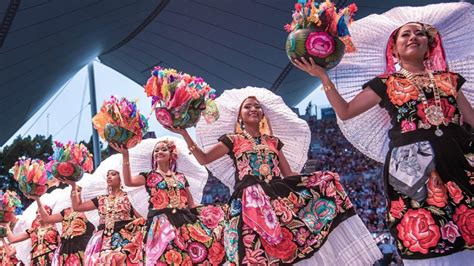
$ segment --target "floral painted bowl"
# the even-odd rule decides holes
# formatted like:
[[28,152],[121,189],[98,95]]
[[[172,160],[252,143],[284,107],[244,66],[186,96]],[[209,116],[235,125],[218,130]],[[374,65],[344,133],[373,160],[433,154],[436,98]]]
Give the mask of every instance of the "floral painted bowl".
[[307,60],[312,57],[316,64],[326,69],[330,69],[336,66],[343,58],[345,51],[345,44],[337,37],[332,36],[328,33],[317,28],[307,28],[303,29],[299,29],[291,32],[288,36],[286,43],[286,54],[293,63],[293,59],[299,59],[303,57]]

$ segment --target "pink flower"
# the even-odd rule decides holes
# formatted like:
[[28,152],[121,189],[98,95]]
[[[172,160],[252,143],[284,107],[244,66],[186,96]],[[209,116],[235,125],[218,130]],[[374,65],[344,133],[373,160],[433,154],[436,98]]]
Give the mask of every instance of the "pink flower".
[[306,49],[309,54],[320,58],[324,58],[330,55],[334,52],[335,48],[335,43],[334,38],[327,33],[322,31],[312,32],[308,35],[305,43]]
[[307,230],[302,227],[300,227],[296,234],[296,239],[297,243],[301,246],[305,246],[304,245],[307,239],[310,234],[308,230]]
[[166,126],[173,126],[173,121],[171,116],[169,112],[164,108],[158,108],[157,110],[156,108],[155,114],[158,121],[159,122],[163,125]]
[[300,3],[296,3],[295,6],[295,10],[298,11],[298,12],[302,10],[302,4]]
[[286,24],[284,27],[285,31],[289,33],[291,32],[291,25],[290,24]]
[[451,221],[450,221],[442,227],[441,228],[441,232],[442,238],[447,240],[452,243],[453,243],[457,240],[455,239],[460,236],[460,234],[458,230],[458,227]]
[[265,205],[266,202],[265,197],[266,196],[263,190],[259,185],[255,185],[253,186],[247,187],[244,192],[245,194],[245,207],[250,207],[259,208],[264,205]]
[[191,242],[188,247],[188,253],[191,258],[193,264],[195,264],[203,262],[206,258],[208,253],[206,247],[202,244],[198,242]]
[[403,133],[416,130],[416,123],[415,123],[412,121],[407,120],[403,120],[401,123],[401,128],[402,133]]
[[214,206],[205,206],[201,211],[201,215],[200,215],[203,222],[208,228],[212,229],[216,228],[223,219],[224,217],[224,212],[221,208]]
[[271,229],[273,229],[278,225],[278,221],[275,213],[271,207],[270,206],[266,206],[262,208],[262,212],[264,217],[265,224]]

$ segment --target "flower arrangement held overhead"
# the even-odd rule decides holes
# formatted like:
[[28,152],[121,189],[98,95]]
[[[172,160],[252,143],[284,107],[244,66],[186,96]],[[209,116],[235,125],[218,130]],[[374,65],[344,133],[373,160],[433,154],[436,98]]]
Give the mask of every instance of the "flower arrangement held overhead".
[[289,34],[286,43],[286,52],[291,61],[304,57],[306,60],[313,59],[315,63],[327,69],[335,67],[342,59],[345,52],[353,52],[355,49],[351,39],[348,27],[352,21],[352,17],[357,10],[357,6],[352,4],[342,10],[337,10],[335,4],[328,0],[320,3],[313,0],[299,0],[295,5],[295,9],[292,16],[293,20],[290,24],[286,24],[284,27]]
[[84,172],[90,172],[93,170],[93,166],[92,155],[89,151],[86,146],[81,143],[77,143],[69,142],[66,145],[56,141],[53,144],[53,154],[51,160],[48,164],[48,172],[57,179],[62,180],[79,181],[82,177]]
[[[16,193],[12,191],[7,190],[6,192],[0,191],[0,223],[7,223],[16,221],[16,215],[21,214],[22,212],[22,205],[21,201]],[[6,237],[6,231],[4,228],[0,228],[0,237]]]
[[18,182],[20,190],[27,196],[41,196],[46,192],[48,188],[48,184],[53,178],[52,176],[48,176],[46,172],[45,165],[43,161],[38,159],[33,159],[22,157],[15,164],[10,170],[13,175],[14,179]]
[[157,120],[164,126],[172,127],[187,128],[195,126],[199,120],[201,115],[205,118],[206,122],[211,123],[218,119],[219,115],[217,107],[214,101],[215,95],[215,91],[201,78],[184,73],[178,72],[173,69],[168,69],[158,66],[152,71],[152,75],[145,86],[145,91],[148,97],[152,97],[152,108],[155,112]]
[[142,140],[143,136],[148,131],[148,120],[142,115],[141,115],[137,107],[136,101],[130,101],[125,98],[121,98],[120,100],[114,96],[111,96],[110,100],[104,102],[98,114],[93,117],[92,121],[94,126],[98,131],[100,137],[109,142],[113,142],[131,148],[137,145]]

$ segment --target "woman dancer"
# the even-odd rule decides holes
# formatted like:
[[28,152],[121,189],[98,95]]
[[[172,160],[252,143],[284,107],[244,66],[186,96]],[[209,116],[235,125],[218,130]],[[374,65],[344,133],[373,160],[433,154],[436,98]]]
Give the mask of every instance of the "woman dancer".
[[121,188],[120,173],[115,170],[108,170],[107,177],[108,194],[99,196],[91,200],[83,202],[80,196],[81,189],[71,182],[72,186],[71,198],[74,211],[83,212],[98,209],[100,218],[98,231],[91,238],[87,246],[85,254],[85,265],[109,264],[120,265],[143,265],[142,253],[143,231],[144,219],[140,219],[138,214],[132,206],[127,195]]
[[[8,224],[1,225],[7,230],[7,238],[10,244],[12,244],[31,239],[32,245],[31,252],[31,264],[29,265],[42,266],[51,265],[55,251],[58,248],[60,239],[59,234],[53,223],[49,223],[42,221],[41,215],[37,212],[35,220],[32,223],[31,227],[24,232],[14,235],[11,230]],[[51,215],[52,209],[48,206],[44,206],[44,209],[47,214]]]
[[153,151],[151,163],[152,170],[135,176],[131,176],[129,152],[126,148],[111,143],[110,145],[123,155],[123,163],[124,183],[128,186],[134,187],[139,186],[145,186],[146,190],[150,197],[147,224],[148,229],[144,249],[146,265],[187,265],[204,264],[218,265],[224,263],[224,249],[222,243],[222,235],[224,210],[217,206],[211,206],[195,209],[195,204],[189,189],[189,184],[184,174],[176,171],[178,155],[176,146],[173,141],[165,140],[156,143]]
[[[466,250],[474,248],[474,231],[469,227],[474,216],[474,212],[472,208],[474,185],[472,174],[474,170],[472,156],[474,152],[471,135],[462,124],[474,125],[474,111],[461,90],[465,80],[461,75],[448,71],[445,55],[439,33],[433,26],[419,22],[410,22],[401,26],[390,35],[386,50],[387,65],[385,74],[375,78],[363,85],[364,90],[349,102],[345,101],[338,92],[324,69],[303,59],[294,63],[302,70],[321,79],[329,101],[337,114],[343,121],[363,113],[378,104],[389,112],[392,126],[388,133],[391,148],[387,154],[384,169],[384,180],[389,212],[387,222],[405,264],[434,263],[452,263],[460,265],[471,263],[474,253]],[[435,258],[448,255],[453,255],[445,260]],[[401,67],[397,72],[395,67],[396,63]],[[430,259],[423,262],[419,259]]]
[[[262,103],[249,91],[243,89],[236,93],[246,95],[234,115],[237,119],[236,130],[220,137],[219,142],[205,152],[198,148],[185,129],[168,128],[174,132],[181,134],[187,142],[189,149],[201,164],[208,164],[228,154],[232,159],[236,170],[234,192],[231,197],[229,218],[225,231],[225,244],[227,259],[230,263],[243,264],[260,264],[264,265],[294,263],[305,259],[310,264],[333,264],[337,262],[357,264],[370,264],[377,260],[380,254],[374,243],[370,238],[367,230],[356,215],[351,203],[339,181],[339,175],[329,172],[318,172],[311,175],[302,176],[292,170],[282,150],[283,144],[278,137],[272,136],[268,117],[264,114]],[[349,219],[353,229],[361,230],[360,234],[369,237],[367,240],[360,240],[352,233],[341,230],[333,235],[340,246],[345,248],[344,252],[331,250],[332,240],[326,245],[330,236],[339,225]],[[254,91],[266,96],[271,93],[263,89]],[[270,104],[264,107],[270,111],[274,107]],[[294,128],[295,132],[305,129]],[[305,149],[300,153],[307,153]],[[314,256],[317,251],[318,256]]]

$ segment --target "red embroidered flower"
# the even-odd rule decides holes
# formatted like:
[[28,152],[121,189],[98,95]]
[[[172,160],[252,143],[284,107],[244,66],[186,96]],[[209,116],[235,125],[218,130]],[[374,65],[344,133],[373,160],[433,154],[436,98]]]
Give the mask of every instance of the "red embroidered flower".
[[156,188],[157,184],[163,180],[163,177],[157,173],[156,172],[152,172],[148,174],[147,179],[147,186],[152,188]]
[[443,239],[447,240],[452,243],[453,243],[457,240],[455,239],[460,236],[458,229],[458,227],[451,221],[448,222],[448,223],[441,227],[441,234]]
[[447,194],[447,190],[439,175],[436,171],[433,171],[430,176],[428,180],[427,187],[428,190],[426,202],[431,205],[436,206],[441,208],[446,206],[448,197]]
[[58,232],[52,227],[48,229],[44,236],[44,239],[47,243],[52,244],[56,244],[58,240]]
[[402,213],[405,209],[405,204],[402,198],[400,196],[399,199],[391,202],[390,213],[392,216],[398,219],[402,218]]
[[212,238],[207,234],[205,230],[198,226],[194,225],[189,225],[188,228],[190,237],[202,243],[205,243],[211,240]]
[[[440,101],[441,107],[443,111],[444,117],[446,122],[451,122],[456,110],[456,108],[452,105],[449,102],[446,98],[441,98]],[[423,123],[428,124],[429,124],[428,120],[426,118],[425,110],[424,112],[425,107],[422,102],[417,105],[417,116],[419,116]],[[435,104],[435,100],[433,98],[428,100],[428,106],[430,106]]]
[[193,266],[192,260],[191,260],[190,256],[188,256],[184,254],[183,255],[183,261],[181,265],[184,266]]
[[404,78],[400,78],[391,76],[386,80],[387,92],[390,100],[394,105],[398,106],[402,106],[407,102],[411,100],[418,100],[418,92],[415,86],[413,86],[409,80]]
[[223,219],[224,217],[224,212],[221,208],[214,206],[210,205],[203,208],[200,215],[202,221],[208,228],[212,229],[216,228]]
[[80,266],[81,264],[81,258],[74,253],[67,255],[67,257],[64,265],[71,266]]
[[221,264],[223,260],[225,255],[225,251],[223,246],[222,244],[218,242],[214,242],[210,248],[209,247],[209,251],[208,258],[212,265],[219,265]]
[[407,120],[403,120],[401,123],[401,132],[404,133],[416,130],[416,123],[412,121]]
[[449,181],[446,186],[448,190],[449,194],[453,200],[458,205],[463,198],[463,195],[461,190],[457,185],[457,184],[451,181]]
[[165,253],[165,258],[168,265],[180,265],[182,261],[182,257],[180,253],[174,250],[170,250]]
[[294,235],[286,228],[282,226],[282,238],[281,242],[275,245],[268,244],[264,238],[260,238],[263,246],[265,250],[268,254],[272,256],[280,259],[284,262],[288,262],[292,261],[292,259],[296,254],[297,246],[293,241]]
[[456,224],[460,230],[461,231],[461,235],[465,241],[467,246],[473,246],[474,244],[474,210],[470,208],[469,209],[466,205],[462,204],[455,210],[455,214],[453,215],[453,219]]
[[[150,201],[152,204],[154,209],[162,209],[167,207],[169,202],[168,196],[167,195],[165,191],[160,189],[156,189],[152,190],[152,196],[150,200]],[[154,194],[153,192],[154,190]]]
[[253,145],[252,142],[243,137],[237,135],[233,137],[233,151],[237,158],[239,155],[245,152],[249,151],[253,149]]
[[430,212],[424,209],[409,209],[402,219],[400,223],[397,225],[398,235],[404,246],[408,248],[412,252],[419,252],[423,254],[427,254],[430,248],[437,246],[438,241],[440,237],[440,231],[433,218]]

